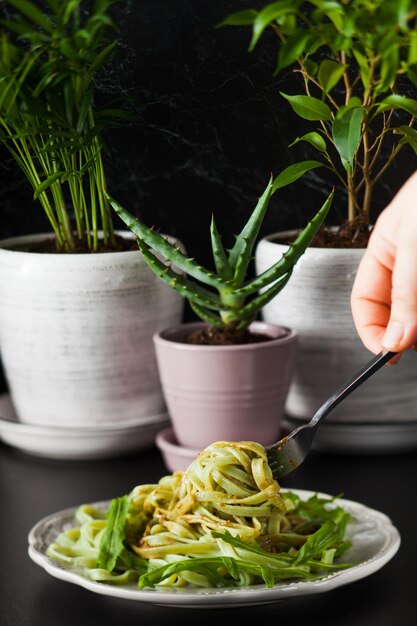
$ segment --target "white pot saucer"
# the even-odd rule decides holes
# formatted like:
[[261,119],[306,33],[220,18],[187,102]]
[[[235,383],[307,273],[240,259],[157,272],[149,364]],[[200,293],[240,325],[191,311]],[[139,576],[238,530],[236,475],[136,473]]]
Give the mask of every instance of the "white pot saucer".
[[9,393],[0,394],[0,440],[31,455],[52,459],[73,460],[87,460],[114,457],[148,448],[154,445],[156,434],[169,424],[168,413],[142,418],[136,422],[107,424],[102,426],[84,427],[62,427],[30,424],[19,422],[15,414]]
[[[417,450],[417,422],[375,423],[351,423],[339,422],[327,422],[322,425],[316,434],[313,445],[313,449],[324,452],[355,454],[374,454],[397,453]],[[306,422],[304,421],[286,416],[285,424],[290,431]]]

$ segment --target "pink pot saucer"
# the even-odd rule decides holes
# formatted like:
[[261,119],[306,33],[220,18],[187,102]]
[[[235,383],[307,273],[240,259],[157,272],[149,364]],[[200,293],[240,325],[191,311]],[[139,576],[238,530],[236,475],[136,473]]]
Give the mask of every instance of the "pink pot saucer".
[[[178,444],[172,427],[167,427],[159,432],[156,438],[156,444],[161,452],[165,465],[171,472],[178,471],[185,471],[192,462],[202,450],[184,447]],[[289,431],[284,424],[281,430],[280,437],[287,435]]]
[[193,460],[195,459],[201,450],[184,447],[177,443],[174,432],[173,427],[168,427],[159,432],[156,438],[156,444],[161,452],[166,467],[172,472],[180,470],[185,471]]

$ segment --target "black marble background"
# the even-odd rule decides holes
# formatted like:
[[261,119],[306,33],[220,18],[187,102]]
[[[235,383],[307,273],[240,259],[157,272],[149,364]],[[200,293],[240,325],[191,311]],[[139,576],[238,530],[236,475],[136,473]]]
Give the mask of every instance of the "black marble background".
[[[231,241],[230,236],[240,228],[266,184],[270,172],[276,172],[299,158],[315,158],[300,147],[288,150],[287,145],[304,130],[286,102],[279,95],[279,89],[295,94],[298,89],[296,78],[290,71],[279,78],[272,77],[277,50],[274,35],[264,37],[254,53],[247,53],[250,31],[247,27],[215,29],[215,25],[230,13],[240,9],[261,7],[265,3],[254,0],[134,0],[116,7],[116,18],[120,25],[120,48],[112,67],[97,82],[97,98],[126,95],[135,113],[133,125],[128,128],[109,130],[106,137],[110,153],[106,161],[110,192],[131,211],[141,216],[145,221],[181,238],[191,255],[210,263],[209,221],[213,211],[226,244]],[[48,224],[40,207],[33,202],[31,193],[23,177],[3,151],[0,166],[0,238],[48,230]],[[281,229],[301,227],[321,204],[333,184],[314,171],[296,184],[282,190],[273,197],[261,234]],[[373,207],[374,218],[416,166],[417,158],[407,147],[402,156],[381,183]],[[346,197],[339,189],[329,222],[339,223],[345,215]]]

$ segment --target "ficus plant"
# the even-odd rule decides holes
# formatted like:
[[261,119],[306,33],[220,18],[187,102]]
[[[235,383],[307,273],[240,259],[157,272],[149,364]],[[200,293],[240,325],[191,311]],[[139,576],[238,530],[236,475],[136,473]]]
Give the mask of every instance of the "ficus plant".
[[254,245],[272,194],[274,190],[274,181],[271,179],[242,230],[236,237],[233,247],[228,251],[224,247],[213,217],[211,223],[210,232],[214,266],[214,271],[203,267],[183,253],[179,247],[126,211],[119,203],[109,196],[109,201],[117,213],[136,237],[138,245],[147,264],[160,279],[188,300],[195,313],[212,327],[231,327],[242,331],[255,319],[262,307],[278,294],[288,281],[295,265],[316,234],[326,216],[332,202],[333,191],[329,196],[321,208],[289,248],[282,258],[260,275],[250,279],[247,275]]
[[103,162],[103,130],[110,125],[119,123],[128,116],[127,112],[112,105],[97,107],[93,99],[93,83],[95,76],[110,62],[118,43],[113,37],[116,26],[108,12],[115,0],[97,0],[87,3],[80,0],[46,0],[43,9],[29,0],[3,0],[0,4],[1,11],[0,54],[0,140],[17,162],[33,189],[34,197],[42,205],[56,238],[56,249],[69,253],[80,246],[95,251],[100,247],[99,231],[102,231],[103,244],[110,247],[115,243],[111,216],[112,212],[105,194],[106,180]]
[[267,30],[275,32],[278,48],[275,75],[292,70],[300,76],[300,93],[280,93],[297,116],[311,123],[311,130],[301,136],[294,137],[291,147],[303,141],[315,154],[316,158],[293,163],[280,174],[282,184],[294,181],[308,171],[317,168],[329,169],[346,191],[348,200],[348,219],[351,223],[358,216],[369,216],[375,186],[405,145],[409,145],[417,154],[417,132],[415,125],[417,114],[417,100],[407,94],[417,83],[417,32],[416,28],[417,0],[278,0],[259,10],[240,11],[226,18],[221,25],[251,26],[252,34],[249,50],[253,51]]

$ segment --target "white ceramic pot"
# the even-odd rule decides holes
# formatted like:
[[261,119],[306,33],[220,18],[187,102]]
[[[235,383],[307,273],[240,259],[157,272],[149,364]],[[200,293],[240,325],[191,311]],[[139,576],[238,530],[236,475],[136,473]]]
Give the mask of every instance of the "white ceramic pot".
[[181,321],[183,304],[182,298],[158,279],[147,266],[138,250],[131,251],[91,254],[47,254],[18,251],[14,249],[45,239],[45,234],[4,240],[0,244],[0,348],[6,376],[19,419],[28,423],[67,426],[89,426],[98,424],[127,423],[161,413],[164,409],[152,339],[153,333]]
[[[288,284],[276,298],[264,308],[264,318],[267,322],[291,326],[299,335],[295,372],[287,403],[287,414],[293,418],[303,420],[310,418],[324,401],[344,382],[369,360],[371,356],[358,337],[351,314],[350,295],[357,269],[364,252],[360,249],[339,249],[309,248],[299,261]],[[329,417],[329,421],[364,423],[385,423],[393,421],[409,422],[417,420],[417,355],[412,351],[408,351],[397,366],[387,366],[337,407]],[[289,246],[274,242],[278,238],[288,241],[293,240],[295,232],[275,233],[259,242],[256,254],[256,270],[259,275],[279,259]]]

